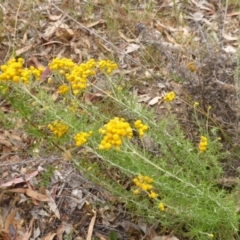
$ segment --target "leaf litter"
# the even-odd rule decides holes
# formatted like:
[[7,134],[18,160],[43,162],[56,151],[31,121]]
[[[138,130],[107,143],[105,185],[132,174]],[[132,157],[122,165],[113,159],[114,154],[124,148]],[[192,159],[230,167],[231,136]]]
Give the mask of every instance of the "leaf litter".
[[[179,100],[188,94],[194,101],[205,101],[206,106],[215,104],[212,114],[230,135],[234,136],[239,129],[235,126],[240,111],[236,107],[236,87],[233,76],[228,71],[235,69],[235,61],[228,61],[237,50],[239,33],[235,26],[239,26],[238,17],[239,11],[227,11],[223,20],[218,12],[228,10],[214,1],[196,1],[192,0],[185,6],[186,16],[179,15],[179,20],[188,22],[184,27],[176,23],[176,19],[170,17],[173,6],[171,1],[166,1],[151,13],[147,21],[139,22],[127,14],[124,4],[108,1],[120,29],[113,34],[107,30],[108,19],[104,13],[104,5],[99,1],[94,1],[93,5],[81,0],[67,1],[44,1],[33,5],[29,15],[29,5],[19,1],[8,0],[1,3],[0,19],[1,23],[1,40],[0,56],[3,64],[10,56],[12,47],[17,55],[23,55],[29,64],[46,66],[50,59],[57,56],[62,57],[69,57],[79,63],[89,58],[93,58],[114,53],[120,60],[120,74],[124,74],[126,81],[131,81],[131,74],[140,79],[138,83],[134,83],[139,101],[154,109],[159,117],[167,113],[160,102],[166,91],[171,89],[179,93]],[[75,170],[71,163],[67,162],[56,156],[47,156],[43,158],[26,154],[26,150],[34,144],[34,139],[27,138],[16,127],[10,130],[0,129],[1,170],[0,185],[1,193],[0,236],[4,239],[43,239],[48,240],[56,238],[62,240],[64,233],[67,237],[80,226],[76,234],[76,239],[91,239],[93,235],[106,240],[113,230],[119,239],[178,239],[172,235],[157,236],[157,226],[133,222],[130,216],[126,216],[120,201],[93,184]],[[158,75],[154,72],[159,71],[157,62],[154,66],[142,65],[139,60],[147,47],[152,48],[159,61],[167,62],[166,74]],[[42,172],[46,164],[54,164],[61,167],[61,171],[52,178],[48,189],[41,188],[37,185],[42,181]],[[188,52],[188,46],[194,45],[198,46],[208,38],[200,28],[212,33],[214,37],[221,43],[219,48],[207,45],[197,51]],[[192,112],[184,101],[179,101],[178,106],[174,106],[176,114],[184,123],[193,121],[186,113]],[[174,82],[172,78],[166,77],[168,72],[176,72],[185,80],[184,84]],[[229,172],[233,168],[226,165],[226,175],[224,182],[231,178],[236,185],[236,171]],[[141,15],[145,6],[141,2],[137,7],[132,9],[132,15]],[[102,203],[113,202],[114,206],[102,208],[93,207],[96,200]],[[203,91],[209,98],[204,100],[198,90],[202,87],[198,84],[203,80],[206,87]],[[197,72],[192,72],[187,68],[189,60],[196,62]],[[3,100],[0,107],[5,114],[12,111]],[[90,6],[93,10],[91,15],[84,14],[84,9]],[[47,66],[41,80],[46,81],[49,71]],[[71,17],[69,13],[74,6],[76,19]],[[194,59],[200,52],[207,58],[199,59]],[[161,10],[163,18],[157,20],[156,15]],[[154,81],[149,84],[148,77],[149,71]],[[237,159],[233,164],[235,169],[240,166]],[[213,78],[207,68],[217,76],[217,80]],[[66,176],[69,167],[73,171]],[[39,166],[43,166],[41,170],[37,170]],[[16,118],[16,124],[21,125]],[[115,14],[116,9],[120,14]],[[206,59],[211,59],[209,64]],[[53,94],[53,99],[58,97]],[[210,53],[205,49],[211,49]],[[223,103],[221,99],[225,101],[224,108]],[[210,63],[215,63],[214,67]]]

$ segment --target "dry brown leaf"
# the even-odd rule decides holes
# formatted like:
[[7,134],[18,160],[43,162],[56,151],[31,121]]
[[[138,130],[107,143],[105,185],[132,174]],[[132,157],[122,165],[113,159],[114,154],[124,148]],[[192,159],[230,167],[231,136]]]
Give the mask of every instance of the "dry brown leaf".
[[25,177],[22,177],[16,178],[12,180],[7,182],[0,185],[0,188],[3,188],[11,186],[15,184],[16,184],[29,181],[32,177],[37,176],[40,171],[38,170],[36,171],[35,171],[32,173],[25,175],[23,176]]
[[55,21],[59,20],[62,16],[62,14],[58,15],[49,15],[48,17],[50,20]]
[[140,227],[132,222],[127,220],[123,220],[120,224],[120,226],[122,226],[125,230],[127,233],[134,234],[139,234],[141,231]]
[[94,210],[92,210],[93,214],[94,214],[91,220],[88,230],[87,240],[91,240],[92,238],[93,229],[95,222],[97,214],[98,213]]
[[35,220],[34,217],[30,222],[28,230],[23,236],[21,240],[29,240],[32,234],[33,224]]
[[232,36],[224,33],[223,36],[226,40],[231,41],[237,41],[238,39],[238,37]]
[[124,35],[121,31],[118,31],[120,37],[125,40],[125,41],[129,43],[136,42],[138,41],[135,39],[130,39]]
[[42,239],[44,240],[52,240],[56,235],[56,233],[51,233],[49,234]]
[[132,43],[130,44],[123,50],[125,52],[123,53],[129,54],[127,53],[131,53],[139,49],[140,47],[140,45]]
[[25,194],[26,192],[26,188],[14,188],[16,189],[12,189],[6,190],[9,192],[21,193]]
[[68,24],[63,23],[59,26],[58,30],[59,28],[60,32],[61,33],[65,35],[65,38],[71,38],[74,34],[73,30],[67,25]]
[[27,60],[27,65],[28,67],[32,66],[36,68],[44,67],[35,56],[30,56]]
[[230,45],[228,45],[222,49],[227,53],[236,53],[237,51],[237,49]]
[[40,83],[41,83],[48,79],[48,77],[51,71],[49,67],[47,66],[44,70],[41,76],[40,77]]
[[139,103],[144,102],[148,102],[151,98],[149,94],[142,94],[144,95],[139,95],[138,97],[138,101]]
[[239,16],[240,14],[239,10],[238,12],[233,12],[226,15],[230,17],[235,16]]
[[9,235],[7,233],[1,232],[0,233],[0,239],[3,240],[9,240]]
[[[191,0],[191,2],[195,4],[198,8],[209,11],[212,11],[214,8],[211,4],[206,1],[199,1]],[[207,7],[208,6],[210,7]]]
[[56,35],[60,41],[61,40],[64,43],[69,43],[73,37],[74,34],[72,30],[67,28],[59,28],[57,29],[56,30]]
[[80,41],[83,42],[81,44],[85,43],[85,44],[87,47],[89,51],[91,48],[91,44],[88,38],[84,38]]
[[0,135],[0,145],[4,145],[9,148],[11,148],[12,145],[10,141],[9,143],[9,141],[5,139],[5,137]]
[[26,189],[26,194],[30,197],[35,199],[39,201],[47,202],[50,201],[50,198],[47,196],[37,192],[30,189]]
[[93,27],[99,24],[105,23],[106,21],[102,19],[101,19],[99,20],[98,20],[94,22],[86,24],[86,27],[89,28]]
[[49,200],[48,204],[53,213],[55,214],[58,219],[60,219],[60,213],[58,208],[54,200],[51,196],[51,193],[47,190],[46,189],[46,194],[49,199]]
[[[103,235],[98,232],[95,233],[96,237],[97,237],[101,240],[109,240],[109,237],[107,237]],[[84,240],[82,238],[78,240]]]
[[48,43],[42,44],[42,47],[46,45],[51,45],[49,46],[48,46],[42,51],[34,55],[37,56],[48,56],[49,54],[52,50],[52,46],[51,42],[46,42]]
[[171,32],[176,32],[177,30],[177,29],[170,26],[167,26],[162,23],[161,22],[157,20],[156,22],[158,26],[159,25],[161,28],[166,29]]
[[51,95],[52,99],[54,102],[58,99],[59,93],[57,90],[56,92]]
[[40,237],[41,231],[39,227],[38,227],[34,229],[32,237],[34,240],[37,239],[38,239],[39,235]]
[[73,47],[74,53],[76,53],[78,56],[78,58],[81,63],[82,59],[82,52],[80,48],[81,44],[81,41],[75,42],[72,41],[70,44],[71,46],[72,49]]
[[162,98],[159,96],[154,97],[153,99],[149,101],[148,105],[151,106],[152,106],[158,103],[158,101]]
[[171,34],[168,33],[168,31],[164,31],[164,32],[166,36],[166,40],[167,38],[168,42],[164,42],[168,44],[178,45],[175,40],[171,35]]
[[24,34],[23,38],[22,38],[21,42],[23,45],[27,45],[26,44],[28,37],[28,32],[27,30]]
[[57,232],[57,238],[58,240],[62,240],[63,238],[63,236],[62,236],[65,230],[65,225],[62,224],[58,227]]
[[25,149],[23,148],[25,148],[25,144],[24,144],[22,139],[19,135],[13,134],[12,133],[9,137],[9,141],[15,146],[19,148]]
[[50,38],[55,32],[57,28],[61,26],[65,18],[65,16],[62,17],[62,18],[58,20],[54,23],[50,23],[51,25],[47,27],[45,31],[42,36],[44,37],[42,38]]
[[105,206],[105,207],[99,209],[98,211],[101,216],[100,216],[102,220],[102,224],[106,226],[109,226],[111,221],[112,223],[116,218],[116,214],[114,214],[114,212],[108,210],[110,210],[109,207]]
[[33,44],[29,44],[20,49],[16,50],[16,55],[20,55],[30,50],[33,46]]
[[8,233],[9,228],[10,224],[12,224],[16,214],[18,212],[19,208],[16,208],[12,210],[11,211],[7,217],[5,222],[4,231],[4,232]]

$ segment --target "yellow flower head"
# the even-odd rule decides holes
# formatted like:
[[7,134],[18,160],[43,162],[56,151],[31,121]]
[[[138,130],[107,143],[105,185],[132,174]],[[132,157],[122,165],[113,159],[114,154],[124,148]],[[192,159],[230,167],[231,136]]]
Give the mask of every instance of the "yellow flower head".
[[208,144],[208,140],[207,137],[203,136],[201,136],[199,145],[198,145],[200,152],[205,152],[207,149]]
[[143,137],[146,130],[148,130],[148,126],[144,124],[143,124],[141,120],[136,120],[134,123],[135,128],[138,129],[139,132],[139,136],[142,137]]
[[159,207],[160,211],[164,212],[162,211],[165,211],[165,207],[163,203],[161,201],[158,206],[158,209]]
[[88,138],[92,135],[92,131],[87,132],[89,133],[85,132],[80,132],[75,135],[74,139],[76,143],[76,146],[81,146],[87,142]]
[[133,195],[139,195],[140,192],[139,189],[135,189],[133,193],[135,194]]
[[101,60],[98,62],[98,66],[100,70],[107,73],[108,74],[109,74],[114,70],[118,68],[118,67],[116,63],[109,60]]
[[175,93],[172,91],[168,93],[164,96],[164,101],[169,102],[173,101],[175,98]]
[[150,191],[149,198],[155,199],[156,197],[157,199],[158,193],[157,195],[154,191]]
[[192,72],[193,72],[197,71],[197,67],[195,66],[194,62],[189,62],[188,65],[188,69]]
[[66,58],[56,58],[52,60],[53,61],[48,64],[48,65],[50,69],[50,70],[55,71],[57,70],[62,71],[60,72],[64,74],[70,72],[76,64],[70,59]]
[[48,124],[48,126],[49,130],[53,133],[55,137],[60,138],[65,134],[68,132],[69,127],[66,125],[61,121],[55,121],[51,124]]
[[140,191],[146,192],[148,193],[148,197],[152,199],[155,199],[158,195],[153,190],[152,192],[153,186],[153,179],[148,176],[144,176],[140,174],[135,178],[133,180],[134,184],[138,187],[135,191],[137,190],[138,193],[142,192]]
[[129,123],[124,120],[126,119],[116,117],[115,118],[111,120],[106,124],[105,123],[104,128],[100,128],[99,131],[99,133],[104,135],[103,139],[100,144],[99,147],[100,150],[107,149],[111,149],[109,148],[115,147],[115,149],[119,150],[121,145],[122,145],[123,138],[126,137],[130,139],[133,135],[133,132],[131,127]]
[[195,108],[199,106],[199,102],[194,102],[194,106],[193,104],[194,108]]
[[58,88],[59,94],[65,95],[63,94],[66,94],[69,90],[69,89],[68,85],[63,85],[59,86],[59,90]]
[[96,74],[95,70],[94,69],[96,63],[95,63],[94,59],[91,59],[85,63],[82,63],[79,65],[74,66],[74,67],[71,72],[72,73],[66,74],[66,78],[71,84],[74,96],[75,95],[76,95],[86,88],[87,84],[87,78]]
[[24,60],[21,58],[15,59],[17,58],[11,58],[6,64],[1,66],[1,71],[2,73],[0,75],[0,81],[7,81],[20,82],[21,80],[21,76]]

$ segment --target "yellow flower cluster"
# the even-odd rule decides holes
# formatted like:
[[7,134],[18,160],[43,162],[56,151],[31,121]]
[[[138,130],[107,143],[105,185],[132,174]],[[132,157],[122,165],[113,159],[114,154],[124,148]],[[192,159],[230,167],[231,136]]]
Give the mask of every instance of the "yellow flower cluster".
[[146,130],[148,130],[148,126],[144,124],[143,124],[141,120],[136,120],[134,123],[135,128],[138,129],[139,132],[139,136],[142,137],[143,137]]
[[51,124],[48,124],[48,127],[52,133],[53,133],[55,137],[60,138],[65,134],[66,134],[69,128],[67,125],[66,125],[61,121],[55,121]]
[[138,188],[134,190],[134,194],[137,195],[142,191],[148,192],[148,197],[152,199],[158,198],[156,197],[159,195],[152,190],[153,186],[153,179],[147,176],[143,176],[140,174],[139,173],[138,177],[133,179],[134,184],[135,184]]
[[208,234],[208,235],[210,238],[214,238],[214,234],[210,233],[212,234]]
[[6,64],[1,66],[1,70],[2,72],[0,76],[0,80],[8,80],[16,82],[20,82],[21,78],[20,80],[23,65],[24,61],[22,58],[17,58],[19,59],[12,58],[14,59],[10,59]]
[[[56,58],[51,61],[48,65],[51,71],[60,71],[58,72],[65,76],[66,80],[70,82],[72,91],[74,95],[76,95],[87,87],[87,78],[96,74],[95,68],[98,66],[99,69],[108,73],[109,74],[115,69],[117,68],[117,64],[108,60],[100,60],[97,64],[94,59],[91,59],[85,63],[82,63],[79,65],[73,62],[71,59],[65,58],[59,59],[61,58]],[[62,86],[60,90],[59,88],[59,94],[63,94],[67,93],[67,88]]]
[[106,72],[108,74],[112,73],[112,71],[118,68],[118,67],[116,63],[109,60],[101,60],[98,62],[98,66],[100,70]]
[[58,90],[59,94],[63,95],[67,93],[69,90],[69,86],[67,85],[62,85],[60,86],[59,86]]
[[80,132],[75,135],[74,139],[76,143],[76,146],[81,146],[86,143],[88,138],[92,135],[92,131],[88,131],[90,132]]
[[[140,174],[135,178],[133,180],[134,184],[137,186],[137,190],[136,188],[133,193],[136,195],[140,194],[142,192],[147,192],[149,198],[152,199],[156,199],[158,196],[158,194],[152,190],[153,188],[153,184],[154,180],[148,176],[143,176]],[[164,210],[165,212],[165,206],[161,201],[158,205],[159,210],[163,212]]]
[[108,123],[104,125],[104,128],[100,128],[99,131],[99,133],[105,135],[99,146],[99,148],[100,150],[107,149],[114,147],[118,150],[120,150],[120,147],[122,143],[122,139],[123,137],[127,137],[130,139],[132,138],[133,134],[132,128],[128,122],[126,122],[124,118],[120,118],[116,117],[113,119],[111,119]]
[[195,108],[199,106],[199,102],[194,102],[193,107]]
[[193,63],[195,62],[189,62],[188,65],[188,69],[192,72],[196,72],[197,70],[197,68],[195,64]]
[[31,76],[34,76],[36,80],[40,80],[40,77],[43,71],[43,68],[35,68],[31,66],[30,68],[24,68],[23,70],[23,66],[24,60],[21,58],[15,59],[17,58],[11,58],[6,64],[1,66],[1,68],[0,81],[6,81],[21,82],[21,81],[28,85],[29,81],[29,80]]
[[165,206],[161,201],[158,206],[158,207],[161,211],[165,211]]
[[86,88],[87,84],[87,78],[96,74],[95,69],[94,71],[95,64],[96,64],[94,59],[91,59],[85,63],[80,64],[79,66],[75,66],[71,72],[71,73],[66,74],[66,78],[71,84],[73,92],[73,94],[77,95],[80,91]]
[[59,59],[61,58],[56,58],[54,59],[53,59],[51,63],[48,64],[49,68],[50,68],[50,70],[54,71],[59,70],[63,74],[69,73],[73,68],[74,67],[78,65],[71,60],[72,59],[65,58]]
[[21,77],[22,81],[27,84],[27,82],[28,84],[31,76],[32,76],[36,79],[34,80],[40,81],[40,78],[43,71],[43,68],[36,68],[32,66],[30,68],[26,68],[22,70]]
[[135,185],[144,191],[147,191],[152,189],[153,187],[152,185],[154,181],[153,180],[153,179],[147,176],[143,176],[140,174],[136,177],[138,178],[134,178],[133,181]]
[[207,148],[208,143],[208,139],[206,137],[202,136],[201,135],[201,139],[199,145],[199,149],[201,152],[205,152]]
[[175,93],[172,91],[168,93],[166,94],[168,95],[164,96],[164,101],[169,102],[173,101],[175,97]]

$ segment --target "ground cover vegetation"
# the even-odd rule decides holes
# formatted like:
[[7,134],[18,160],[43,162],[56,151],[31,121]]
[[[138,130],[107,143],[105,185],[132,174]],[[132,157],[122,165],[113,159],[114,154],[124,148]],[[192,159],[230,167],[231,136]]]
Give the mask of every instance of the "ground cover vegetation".
[[[239,102],[238,95],[238,67],[237,30],[231,35],[233,22],[238,24],[239,6],[234,2],[191,2],[165,1],[161,4],[156,1],[60,1],[34,1],[13,3],[1,1],[2,21],[7,23],[3,32],[14,27],[11,34],[2,36],[2,55],[6,54],[2,61],[0,69],[0,113],[2,154],[0,163],[2,176],[0,200],[2,204],[1,212],[9,212],[1,215],[0,228],[3,239],[13,235],[13,239],[54,239],[112,239],[171,239],[239,239],[239,202],[238,169],[240,165],[238,131]],[[35,220],[18,213],[25,221],[21,222],[16,213],[25,203],[27,211],[34,205],[46,209],[46,216],[53,212],[52,220],[45,220],[51,227],[40,228],[36,223],[39,234],[27,229]],[[83,179],[74,185],[74,178],[62,178],[61,174],[69,175],[68,168]],[[126,225],[117,223],[123,220],[125,215],[135,230],[126,230]],[[114,221],[115,227],[100,231],[96,223],[111,225]],[[14,165],[21,166],[18,175],[9,173]],[[66,211],[77,212],[84,220],[69,216]],[[78,196],[79,201],[74,205],[70,199]],[[35,16],[31,27],[29,12]],[[4,210],[10,203],[17,208]],[[17,17],[12,15],[11,7],[17,11]],[[33,37],[37,31],[42,32],[39,38]],[[140,221],[144,221],[145,231],[141,227]],[[71,224],[70,231],[66,226]]]

